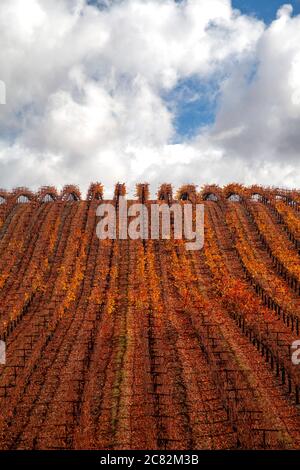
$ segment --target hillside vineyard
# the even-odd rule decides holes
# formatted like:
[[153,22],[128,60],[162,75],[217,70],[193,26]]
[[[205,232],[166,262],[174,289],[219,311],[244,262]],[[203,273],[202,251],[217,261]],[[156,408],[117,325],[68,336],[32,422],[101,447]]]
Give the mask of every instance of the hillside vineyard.
[[[205,204],[205,247],[198,251],[186,251],[183,240],[132,240],[98,239],[96,209],[104,200],[102,184],[91,184],[85,201],[76,186],[66,186],[60,194],[54,187],[43,187],[37,194],[20,187],[10,193],[0,189],[0,338],[6,345],[6,362],[0,366],[0,449],[300,449],[300,366],[292,360],[294,342],[300,339],[300,192],[233,184],[225,187],[206,186],[199,193],[193,185],[184,186],[173,196],[171,185],[165,184],[159,189],[156,201],[151,201],[147,184],[137,185],[136,198],[127,202],[171,204],[174,198],[182,204]],[[112,202],[118,211],[118,198],[126,194],[125,185],[117,184]]]

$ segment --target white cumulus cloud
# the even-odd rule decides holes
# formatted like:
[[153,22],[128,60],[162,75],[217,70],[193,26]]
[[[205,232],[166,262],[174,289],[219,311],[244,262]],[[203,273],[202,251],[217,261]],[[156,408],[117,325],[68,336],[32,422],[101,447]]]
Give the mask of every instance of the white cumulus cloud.
[[[295,186],[299,169],[300,132],[300,17],[293,17],[291,5],[283,5],[278,12],[277,19],[268,27],[258,20],[233,9],[229,0],[145,0],[101,1],[98,8],[83,0],[1,0],[0,7],[0,78],[6,85],[6,105],[0,106],[0,185],[7,188],[22,184],[36,188],[44,184],[77,183],[84,191],[92,180],[101,180],[109,191],[119,179],[133,186],[135,182],[147,180],[153,184],[152,191],[161,182],[170,181],[177,185],[187,182],[203,183],[208,182],[226,183],[233,180]],[[195,77],[199,83],[213,81],[218,90],[216,115],[213,124],[201,127],[193,138],[177,138],[175,127],[175,113],[163,97],[181,83]]]

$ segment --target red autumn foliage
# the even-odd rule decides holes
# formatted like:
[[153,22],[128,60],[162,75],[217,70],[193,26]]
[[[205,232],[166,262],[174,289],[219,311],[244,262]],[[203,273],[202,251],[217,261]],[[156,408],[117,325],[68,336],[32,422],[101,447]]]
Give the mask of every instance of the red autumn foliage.
[[[96,209],[103,201],[103,186],[94,182],[89,189],[86,201],[82,201],[79,188],[72,185],[65,186],[60,197],[54,187],[43,187],[35,194],[23,187],[10,192],[0,191],[3,202],[0,206],[0,337],[7,343],[7,365],[0,365],[0,449],[15,449],[296,449],[300,449],[299,370],[292,364],[290,346],[299,336],[300,304],[297,242],[298,232],[297,192],[257,187],[247,188],[234,184],[225,187],[207,186],[198,194],[194,185],[183,186],[177,196],[188,203],[202,202],[205,207],[205,247],[199,251],[186,251],[184,240],[98,240],[96,233]],[[172,202],[172,186],[165,184],[159,189],[157,202]],[[148,201],[150,187],[145,183],[137,186],[137,196],[140,201]],[[117,184],[113,203],[118,206],[118,197],[126,195],[125,184]],[[262,200],[252,200],[251,194],[261,194]],[[241,195],[241,200],[229,199],[232,194]],[[216,201],[206,198],[211,194],[218,196]]]

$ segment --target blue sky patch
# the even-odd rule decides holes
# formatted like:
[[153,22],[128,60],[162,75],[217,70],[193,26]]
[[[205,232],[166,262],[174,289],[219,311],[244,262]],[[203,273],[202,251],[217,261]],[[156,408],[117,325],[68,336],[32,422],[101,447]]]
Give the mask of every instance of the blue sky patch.
[[[217,104],[217,85],[212,83],[204,83],[199,80],[191,79],[181,83],[170,93],[166,99],[169,106],[172,105],[175,113],[175,120],[174,124],[176,132],[176,139],[185,138],[190,138],[196,135],[199,129],[213,123],[215,119]],[[262,20],[267,24],[271,23],[276,17],[277,11],[283,4],[288,3],[292,4],[294,10],[293,15],[300,14],[300,0],[289,1],[279,0],[232,0],[233,7],[239,9],[241,13],[254,16]],[[245,77],[249,85],[255,78],[258,64],[254,64],[250,71],[249,76]],[[172,104],[174,100],[176,105]]]
[[296,15],[300,13],[300,0],[293,0],[289,1],[279,0],[232,0],[233,7],[238,9],[244,14],[251,15],[256,17],[262,20],[267,24],[271,23],[276,18],[276,14],[278,10],[282,5],[287,4],[291,4],[294,10],[292,15]]
[[176,140],[181,141],[182,137],[187,138],[191,138],[196,135],[199,129],[213,123],[215,118],[218,89],[217,83],[213,81],[206,82],[195,77],[179,82],[174,89],[163,97],[168,107],[173,113],[175,117],[174,124],[176,135]]

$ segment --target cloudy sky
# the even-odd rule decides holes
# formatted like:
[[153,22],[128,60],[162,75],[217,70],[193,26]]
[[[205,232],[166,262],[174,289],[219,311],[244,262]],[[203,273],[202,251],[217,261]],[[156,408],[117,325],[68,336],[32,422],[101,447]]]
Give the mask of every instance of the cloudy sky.
[[117,181],[124,181],[132,190],[136,182],[150,181],[153,193],[161,182],[198,184],[213,183],[224,184],[234,181],[293,187],[299,187],[300,153],[300,1],[296,0],[287,4],[274,0],[87,0],[0,0],[0,78],[6,85],[6,105],[0,104],[0,186],[8,189],[24,184],[34,189],[45,184],[61,186],[68,183],[79,184],[84,192],[91,181],[102,181],[109,192]]

